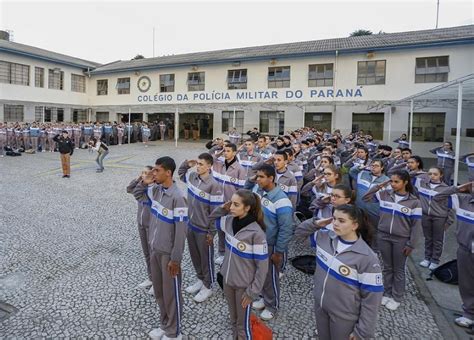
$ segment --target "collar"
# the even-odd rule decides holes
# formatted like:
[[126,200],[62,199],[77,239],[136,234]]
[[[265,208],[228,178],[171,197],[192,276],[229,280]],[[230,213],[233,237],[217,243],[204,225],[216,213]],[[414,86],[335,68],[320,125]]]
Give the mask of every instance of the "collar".
[[[359,236],[356,242],[349,247],[343,252],[355,252],[364,255],[369,255],[369,248],[363,239]],[[337,244],[339,240],[338,236],[336,235],[334,231],[329,231],[329,235],[332,241],[332,245],[333,249],[337,249]]]
[[176,183],[173,179],[173,182],[171,186],[167,188],[163,187],[160,183],[159,186],[159,190],[163,192],[164,195],[172,196],[173,194],[177,189]]
[[226,167],[227,168],[231,167],[236,161],[237,163],[237,156],[236,156],[229,162],[226,160],[224,160],[224,163]]

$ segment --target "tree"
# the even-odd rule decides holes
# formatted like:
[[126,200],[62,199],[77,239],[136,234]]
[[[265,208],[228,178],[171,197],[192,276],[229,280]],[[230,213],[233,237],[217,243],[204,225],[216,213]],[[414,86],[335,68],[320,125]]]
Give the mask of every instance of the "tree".
[[138,54],[133,58],[131,60],[145,59],[145,57],[143,56],[144,55]]
[[350,37],[360,36],[371,35],[373,34],[372,31],[363,29],[359,29],[355,31],[353,31],[350,35]]

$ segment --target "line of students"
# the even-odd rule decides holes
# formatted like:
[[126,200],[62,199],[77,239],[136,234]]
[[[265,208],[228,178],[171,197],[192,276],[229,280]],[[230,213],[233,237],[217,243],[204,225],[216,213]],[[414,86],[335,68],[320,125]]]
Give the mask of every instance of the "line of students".
[[[438,200],[442,193],[454,189],[441,183],[443,170],[435,166],[424,174],[422,161],[407,148],[391,150],[388,146],[377,146],[370,137],[358,134],[344,138],[336,131],[332,136],[305,128],[272,144],[266,137],[260,136],[255,147],[250,140],[239,146],[217,139],[207,153],[200,154],[197,160],[185,160],[178,169],[179,178],[187,184],[187,201],[172,180],[176,165],[170,157],[160,157],[152,171],[145,171],[130,190],[140,202],[140,209],[150,209],[148,233],[141,232],[142,244],[149,244],[151,280],[156,298],[162,312],[161,327],[152,331],[149,335],[155,339],[179,338],[182,303],[180,273],[180,264],[186,236],[197,281],[185,289],[196,302],[205,302],[212,294],[212,286],[215,280],[213,239],[216,232],[219,236],[217,264],[221,265],[224,291],[229,307],[234,338],[250,337],[249,324],[250,306],[257,310],[263,309],[259,316],[266,321],[272,319],[280,307],[280,289],[279,280],[291,238],[309,237],[316,248],[317,268],[315,275],[315,308],[318,332],[325,339],[373,337],[379,305],[395,311],[402,303],[405,290],[405,262],[415,246],[422,226],[425,233],[425,252],[429,267],[433,269],[438,265],[442,247],[440,225],[444,230],[449,213],[448,200]],[[460,325],[472,324],[472,301],[467,300],[467,312],[463,320],[455,320]],[[471,202],[462,218],[470,217],[468,237],[474,240]],[[463,278],[464,288],[474,281],[474,277],[468,275]],[[298,225],[296,210],[308,219]],[[372,249],[381,251],[382,267]],[[291,141],[291,148],[282,147],[287,139]],[[141,285],[149,286],[150,280]]]

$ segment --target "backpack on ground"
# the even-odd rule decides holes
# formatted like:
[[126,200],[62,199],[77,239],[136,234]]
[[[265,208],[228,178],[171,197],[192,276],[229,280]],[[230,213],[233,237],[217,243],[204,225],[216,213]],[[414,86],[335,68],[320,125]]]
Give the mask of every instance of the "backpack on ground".
[[442,282],[452,284],[458,284],[458,274],[457,259],[450,261],[443,264],[438,267],[431,272],[430,275],[429,279],[431,280],[433,275],[434,276],[439,280]]

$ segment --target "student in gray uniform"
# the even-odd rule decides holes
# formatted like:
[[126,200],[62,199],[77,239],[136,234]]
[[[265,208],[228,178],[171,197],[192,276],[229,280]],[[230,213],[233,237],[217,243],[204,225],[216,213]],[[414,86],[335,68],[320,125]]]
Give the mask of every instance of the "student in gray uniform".
[[[350,340],[374,338],[378,314],[383,292],[382,275],[379,261],[376,254],[369,247],[371,233],[370,228],[362,210],[352,205],[342,205],[335,208],[333,218],[321,220],[319,224],[309,223],[303,223],[298,226],[295,233],[296,238],[304,238],[309,237],[312,247],[316,248],[316,258],[317,264],[314,276],[314,303],[318,335],[320,339],[329,340],[350,339]],[[333,230],[322,228],[332,221]]]
[[468,169],[468,180],[470,181],[474,181],[474,153],[469,153],[460,157],[460,161],[464,162],[467,165]]
[[443,249],[445,231],[449,225],[453,222],[451,218],[448,220],[449,213],[448,202],[448,198],[440,201],[434,201],[433,198],[440,192],[445,190],[449,186],[442,181],[443,177],[443,169],[436,167],[431,167],[427,175],[418,176],[415,180],[414,187],[418,194],[422,208],[422,226],[425,239],[425,253],[424,260],[420,262],[420,266],[434,270],[439,266],[440,259]]
[[[421,202],[415,194],[411,182],[410,175],[405,171],[399,171],[392,174],[390,180],[382,183],[374,187],[367,192],[364,198],[369,200],[373,198],[379,203],[380,209],[380,217],[378,227],[378,236],[377,245],[380,250],[383,262],[383,277],[385,293],[381,303],[389,310],[396,310],[400,305],[405,293],[405,270],[406,260],[416,246],[418,235],[421,229],[421,221],[422,215]],[[388,184],[389,182],[392,189],[380,190]]]
[[[268,251],[260,199],[257,194],[245,189],[239,189],[232,197],[231,201],[214,211],[212,215],[216,217],[224,215],[216,220],[216,227],[225,233],[226,239],[225,257],[220,271],[223,277],[224,293],[228,304],[233,334],[233,339],[252,339],[250,322],[251,304],[259,295],[262,290],[268,269]],[[230,215],[225,215],[229,211]]]
[[450,196],[450,205],[455,211],[457,218],[457,231],[456,231],[458,246],[457,255],[458,275],[459,289],[462,301],[463,315],[455,319],[455,323],[460,326],[469,328],[474,326],[474,182],[469,182],[460,186],[454,187],[450,187],[436,195],[433,199],[435,201],[441,201]]
[[451,185],[451,178],[454,171],[454,165],[456,160],[454,150],[453,152],[453,147],[451,142],[444,142],[443,146],[435,148],[429,151],[437,156],[437,166],[442,169],[443,169],[444,173],[444,182],[449,185]]
[[[190,255],[198,280],[193,284],[184,290],[190,294],[196,294],[193,299],[197,302],[203,302],[209,298],[212,294],[212,286],[215,281],[214,266],[214,245],[213,241],[215,233],[215,221],[210,218],[211,212],[218,206],[224,204],[222,188],[215,180],[210,173],[213,163],[213,159],[211,155],[207,153],[203,153],[199,155],[197,160],[185,160],[181,165],[178,171],[179,178],[187,184],[187,192],[189,212],[188,232],[187,237]],[[196,165],[196,171],[189,170]]]
[[288,157],[287,152],[279,150],[281,151],[276,151],[273,157],[273,161],[276,172],[276,182],[285,193],[288,197],[292,203],[294,209],[296,209],[297,202],[298,196],[298,192],[297,181],[294,175],[287,169]]
[[275,182],[276,174],[275,169],[270,165],[264,164],[257,167],[257,184],[252,191],[258,194],[261,200],[267,237],[268,251],[270,258],[268,271],[262,292],[262,299],[255,301],[252,305],[253,308],[259,310],[264,309],[260,315],[263,320],[269,320],[273,318],[280,306],[280,291],[279,274],[282,267],[284,256],[288,249],[288,245],[292,237],[294,229],[293,212],[293,207],[291,202],[281,188],[277,186]]
[[[139,288],[145,289],[152,286],[151,275],[150,257],[149,242],[149,234],[150,214],[151,200],[144,200],[138,201],[137,218],[138,228],[141,244],[141,245],[145,260],[147,269],[147,279],[138,285]],[[152,179],[152,166],[146,166],[138,178],[132,180],[126,189],[127,193],[132,194],[137,184],[144,180],[148,178]],[[153,188],[153,184],[150,184],[149,188]]]
[[[138,183],[133,192],[134,196],[141,201],[151,200],[151,210],[152,216],[149,229],[150,259],[152,279],[156,300],[159,306],[161,327],[152,330],[148,335],[153,339],[182,339],[181,329],[182,307],[181,280],[181,263],[184,250],[187,230],[188,212],[186,201],[173,179],[173,175],[176,165],[172,158],[165,156],[157,159],[153,171],[153,178],[147,178]],[[148,186],[154,182],[158,184],[149,190]]]
[[[224,146],[222,151],[211,155],[213,156],[214,160],[212,171],[212,174],[214,178],[221,186],[223,193],[225,202],[229,201],[234,193],[239,189],[244,188],[246,177],[246,170],[239,163],[237,156],[237,145],[229,143]],[[225,247],[224,236],[223,232],[218,231],[218,247],[219,255],[214,262],[221,265],[224,258]],[[222,152],[224,156],[223,160],[219,159]]]

